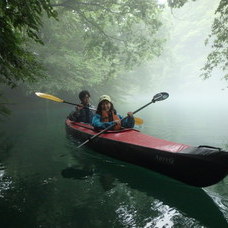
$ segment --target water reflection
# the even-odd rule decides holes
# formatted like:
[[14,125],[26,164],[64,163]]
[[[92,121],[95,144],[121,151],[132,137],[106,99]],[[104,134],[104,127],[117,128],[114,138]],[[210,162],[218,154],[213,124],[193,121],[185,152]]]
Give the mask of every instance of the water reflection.
[[[75,151],[72,147],[72,153],[77,164],[62,170],[62,177],[80,180],[93,180],[93,177],[98,177],[100,184],[105,192],[113,197],[119,192],[121,194],[125,193],[129,198],[130,202],[125,202],[125,198],[115,211],[119,220],[123,226],[139,227],[172,227],[176,224],[186,227],[199,227],[203,226],[208,227],[227,227],[228,224],[224,216],[215,203],[202,189],[192,187],[179,183],[168,178],[144,169],[107,158],[88,149],[88,148]],[[147,202],[141,202],[140,207],[147,207],[147,213],[140,212],[138,207],[137,198],[139,194],[142,198],[142,194],[153,198]],[[146,213],[147,217],[143,221],[139,222],[139,218],[145,217]],[[213,215],[213,219],[208,219],[209,215]],[[145,196],[145,200],[149,200]]]
[[69,111],[55,109],[48,113],[43,108],[39,111],[35,108],[29,107],[29,112],[25,111],[17,112],[11,121],[5,123],[4,128],[8,135],[0,134],[0,227],[65,227],[99,228],[104,227],[194,227],[228,227],[221,210],[227,215],[228,199],[226,185],[217,185],[210,189],[212,199],[201,189],[190,188],[155,173],[107,158],[86,148],[75,150],[75,143],[70,139],[65,139],[65,132],[63,120]]
[[14,144],[13,143],[5,134],[2,130],[0,133],[0,198],[4,198],[4,195],[5,191],[9,190],[11,187],[13,183],[11,178],[6,175],[6,168],[4,163],[10,155],[11,149],[12,149]]
[[[53,184],[45,185],[41,184],[43,178],[36,176],[32,176],[28,178],[24,178],[19,175],[16,177],[11,177],[6,174],[1,181],[1,191],[0,208],[0,213],[1,221],[0,223],[1,227],[15,227],[19,228],[30,227],[37,227],[36,225],[40,225],[38,227],[48,227],[48,223],[52,224],[52,222],[47,220],[43,222],[45,215],[48,211],[48,207],[46,207],[46,203],[51,203],[51,201],[49,200],[54,192]],[[5,187],[2,186],[3,184]]]
[[0,133],[0,161],[4,161],[10,156],[10,152],[14,145],[14,144],[10,138],[10,137],[6,135],[2,130]]
[[69,178],[82,180],[88,178],[88,177],[93,175],[93,172],[89,170],[83,169],[78,169],[71,167],[69,167],[67,168],[63,170],[62,169],[61,175],[65,178]]

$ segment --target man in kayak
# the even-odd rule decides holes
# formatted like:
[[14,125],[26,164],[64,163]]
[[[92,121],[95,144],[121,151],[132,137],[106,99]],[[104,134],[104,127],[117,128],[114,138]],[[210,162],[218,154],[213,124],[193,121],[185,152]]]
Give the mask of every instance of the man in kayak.
[[110,126],[110,125],[114,125],[112,129],[111,127],[112,130],[117,130],[121,129],[121,127],[129,128],[133,128],[135,123],[132,111],[127,113],[128,117],[122,121],[120,121],[124,118],[121,115],[117,114],[116,110],[114,108],[113,104],[112,104],[110,96],[106,95],[102,95],[99,100],[99,102],[96,113],[93,118],[92,121],[92,125],[93,125],[95,129],[104,129]]
[[92,119],[94,115],[96,110],[95,107],[90,104],[90,93],[86,90],[84,90],[79,93],[79,98],[81,102],[81,104],[76,106],[75,109],[75,111],[71,112],[69,116],[68,117],[71,121],[80,122],[88,123],[90,124],[92,123]]

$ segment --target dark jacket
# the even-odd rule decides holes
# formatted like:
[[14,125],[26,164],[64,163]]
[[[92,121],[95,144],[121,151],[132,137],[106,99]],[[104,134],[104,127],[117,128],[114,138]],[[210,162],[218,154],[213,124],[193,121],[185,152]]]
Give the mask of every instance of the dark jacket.
[[83,109],[79,110],[77,106],[76,109],[76,110],[70,113],[68,117],[71,121],[78,122],[82,122],[91,124],[92,123],[92,119],[95,113],[95,109],[94,106],[90,105],[86,106]]

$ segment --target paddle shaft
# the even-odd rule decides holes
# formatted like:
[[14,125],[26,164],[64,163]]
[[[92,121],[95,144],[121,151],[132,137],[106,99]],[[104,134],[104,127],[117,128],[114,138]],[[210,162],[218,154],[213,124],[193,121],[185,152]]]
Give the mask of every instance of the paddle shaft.
[[[72,103],[71,102],[63,101],[63,103],[65,103],[73,105],[80,107],[82,107],[78,104]],[[86,108],[87,108],[91,110],[96,110],[96,109],[88,107],[83,107]]]
[[[77,148],[80,148],[81,147],[90,141],[99,136],[105,132],[110,129],[114,126],[115,126],[116,123],[113,124],[99,132],[98,134],[94,135],[78,146]],[[143,106],[132,113],[134,114],[138,112],[152,103],[154,103],[153,99],[152,101]],[[127,118],[129,117],[127,116],[125,116],[121,121],[121,122]]]
[[[135,111],[132,113],[134,114],[138,112],[152,103],[154,103],[154,101],[152,101],[148,103]],[[125,118],[126,118],[126,117],[125,116]]]
[[73,103],[65,101],[62,102],[65,103],[73,105],[78,106],[80,105]]
[[111,125],[98,133],[99,134],[94,135],[78,146],[77,148],[80,148],[81,147],[90,141],[102,134],[106,131],[112,128],[115,124],[113,124]]

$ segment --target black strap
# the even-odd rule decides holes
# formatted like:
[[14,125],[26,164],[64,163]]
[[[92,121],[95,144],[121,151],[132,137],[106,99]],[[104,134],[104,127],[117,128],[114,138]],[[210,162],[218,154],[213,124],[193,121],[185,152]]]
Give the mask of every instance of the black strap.
[[200,148],[204,148],[215,149],[221,151],[221,148],[217,147],[209,146],[205,145],[201,145],[197,147]]

